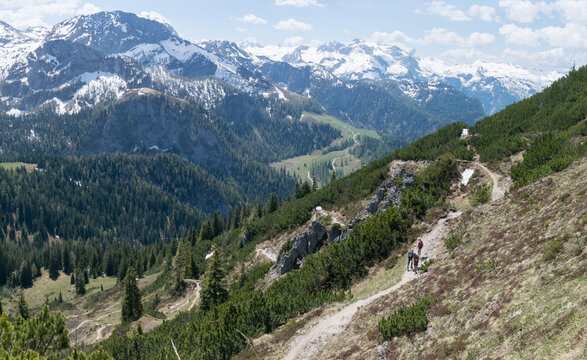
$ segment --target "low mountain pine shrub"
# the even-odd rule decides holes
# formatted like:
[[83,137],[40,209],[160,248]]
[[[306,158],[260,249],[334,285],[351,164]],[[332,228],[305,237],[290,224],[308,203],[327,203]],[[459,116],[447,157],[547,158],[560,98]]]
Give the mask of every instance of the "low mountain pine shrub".
[[428,322],[426,314],[428,309],[434,304],[435,300],[430,297],[426,297],[408,307],[401,307],[393,313],[387,318],[382,318],[378,325],[378,329],[385,340],[390,340],[395,337],[406,335],[410,335],[417,332],[425,331],[427,328]]

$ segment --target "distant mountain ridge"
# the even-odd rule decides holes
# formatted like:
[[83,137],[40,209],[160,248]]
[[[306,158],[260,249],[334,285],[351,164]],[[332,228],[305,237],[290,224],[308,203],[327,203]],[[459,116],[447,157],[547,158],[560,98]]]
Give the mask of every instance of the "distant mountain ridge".
[[[511,103],[521,100],[543,89],[563,74],[554,73],[537,75],[516,65],[511,64],[489,63],[478,61],[469,65],[447,65],[438,60],[419,57],[414,51],[410,52],[393,45],[383,45],[361,40],[355,40],[347,45],[336,41],[316,46],[302,45],[295,47],[264,46],[258,43],[244,43],[243,47],[249,52],[274,61],[284,61],[296,66],[319,65],[344,81],[367,79],[374,80],[389,80],[419,82],[443,82],[463,92],[467,95],[482,101],[484,110],[487,114],[495,113]],[[413,96],[413,92],[405,91],[406,95]]]
[[[207,109],[226,106],[227,95],[240,93],[253,97],[261,96],[276,102],[288,102],[292,96],[310,97],[320,103],[326,112],[353,124],[390,134],[402,139],[413,140],[451,122],[460,121],[472,124],[483,116],[522,98],[545,86],[547,82],[501,77],[492,69],[486,71],[479,67],[473,75],[446,66],[440,71],[431,71],[432,64],[395,46],[383,46],[357,40],[349,44],[332,42],[316,47],[300,46],[290,50],[251,44],[240,45],[227,41],[203,41],[196,43],[184,39],[168,24],[130,13],[116,11],[77,16],[57,24],[50,30],[37,29],[28,35],[2,23],[0,34],[5,60],[0,63],[0,108],[12,115],[19,115],[48,106],[59,113],[75,113],[100,103],[111,103],[132,89],[151,88],[169,96],[193,99]],[[226,120],[231,123],[240,121],[236,111],[218,110],[234,117]]]

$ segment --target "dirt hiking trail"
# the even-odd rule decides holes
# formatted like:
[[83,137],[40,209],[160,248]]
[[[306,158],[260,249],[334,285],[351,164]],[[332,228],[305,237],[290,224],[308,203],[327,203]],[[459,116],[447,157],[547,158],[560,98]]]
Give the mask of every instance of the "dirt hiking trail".
[[[308,359],[315,358],[327,344],[331,337],[344,331],[359,308],[368,304],[380,297],[388,294],[421,275],[416,275],[412,272],[405,271],[400,281],[393,286],[369,297],[369,298],[357,301],[344,307],[339,311],[323,318],[319,319],[315,325],[306,333],[294,338],[290,344],[288,352],[283,358],[285,360]],[[462,214],[461,212],[452,212],[446,217],[439,220],[430,231],[421,237],[424,244],[421,256],[431,258],[437,255],[443,239],[447,232],[445,224],[448,220],[456,218]],[[416,243],[412,246],[416,250]]]
[[495,201],[503,197],[505,194],[506,189],[502,186],[499,185],[500,176],[490,170],[484,165],[476,160],[475,165],[476,165],[483,169],[491,178],[493,182],[492,195],[492,201]]

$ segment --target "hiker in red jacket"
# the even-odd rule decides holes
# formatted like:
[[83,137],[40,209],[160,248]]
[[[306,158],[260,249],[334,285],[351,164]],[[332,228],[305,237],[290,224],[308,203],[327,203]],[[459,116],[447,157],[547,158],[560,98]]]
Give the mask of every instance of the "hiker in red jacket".
[[417,245],[418,251],[417,249],[418,256],[421,256],[421,252],[423,245],[423,243],[421,239],[422,238],[418,239]]
[[417,275],[418,268],[419,258],[418,254],[414,253],[412,259],[412,268]]

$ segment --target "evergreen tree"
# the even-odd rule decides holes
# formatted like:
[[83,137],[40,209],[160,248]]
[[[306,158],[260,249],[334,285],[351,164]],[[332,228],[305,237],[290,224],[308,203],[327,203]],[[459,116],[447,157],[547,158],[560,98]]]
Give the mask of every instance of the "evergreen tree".
[[60,290],[58,297],[57,301],[59,302],[57,303],[62,303],[63,301],[62,293]]
[[70,254],[68,250],[64,248],[63,251],[63,272],[68,275],[70,274],[72,270],[70,258]]
[[200,274],[199,273],[199,269],[194,257],[192,254],[189,268],[191,277],[193,279],[198,279]]
[[207,220],[203,222],[200,232],[200,239],[203,240],[211,240],[213,237],[213,230],[211,222]]
[[317,180],[315,176],[313,176],[312,179],[312,192],[316,191],[318,188],[318,184]]
[[84,284],[89,284],[89,274],[87,269],[84,269],[83,274]]
[[59,276],[59,261],[56,255],[56,251],[50,251],[49,258],[49,276],[52,280],[56,280]]
[[84,277],[84,274],[81,269],[80,271],[79,268],[76,272],[75,279],[75,284],[76,294],[79,295],[83,295],[86,293]]
[[267,213],[271,213],[277,210],[279,203],[278,205],[278,200],[276,194],[274,193],[273,192],[270,196],[270,197],[267,204]]
[[224,220],[222,217],[221,213],[219,211],[215,211],[213,215],[212,224],[213,235],[214,237],[219,235],[223,233],[224,229]]
[[33,278],[32,271],[31,267],[29,263],[25,261],[22,266],[21,268],[20,279],[20,283],[21,287],[26,288],[32,287],[33,283]]
[[3,311],[1,299],[0,300],[0,317],[2,315]]
[[139,290],[136,279],[136,273],[133,267],[129,267],[125,279],[124,277],[122,304],[122,321],[124,322],[137,320],[143,315],[143,307]]
[[19,298],[18,305],[18,310],[19,316],[26,320],[30,318],[30,312],[29,307],[24,297],[23,293],[21,293]]
[[202,310],[207,311],[215,305],[219,304],[226,300],[228,293],[223,283],[224,273],[221,262],[220,253],[216,248],[207,272],[207,275],[202,285],[201,298],[200,306]]
[[238,228],[240,225],[242,217],[241,211],[241,207],[237,204],[234,208],[232,212],[232,228]]
[[73,272],[70,277],[70,284],[73,285],[75,284],[75,275]]

